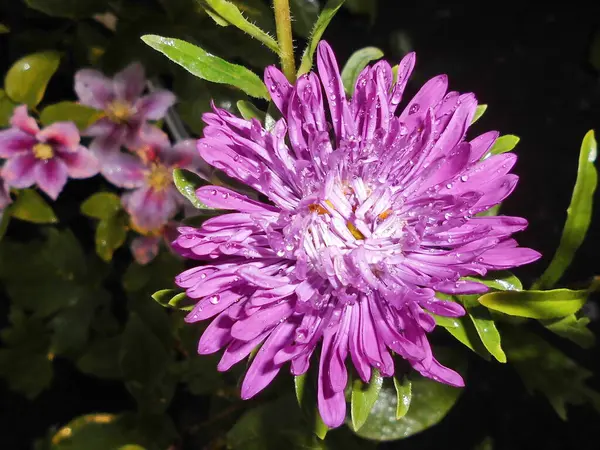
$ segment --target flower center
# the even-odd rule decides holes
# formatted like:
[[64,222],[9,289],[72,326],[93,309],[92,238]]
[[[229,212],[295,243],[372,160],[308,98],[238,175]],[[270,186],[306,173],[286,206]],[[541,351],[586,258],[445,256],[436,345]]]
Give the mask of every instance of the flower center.
[[34,156],[38,159],[43,160],[47,160],[53,158],[54,152],[52,146],[48,144],[43,143],[39,143],[35,145],[34,144],[33,149]]
[[151,169],[147,176],[147,181],[154,191],[160,192],[165,190],[171,185],[172,181],[172,175],[170,169],[163,165],[159,164],[153,164]]
[[121,100],[115,100],[109,104],[106,110],[107,115],[110,120],[115,123],[123,124],[129,121],[133,114],[133,109],[129,103]]

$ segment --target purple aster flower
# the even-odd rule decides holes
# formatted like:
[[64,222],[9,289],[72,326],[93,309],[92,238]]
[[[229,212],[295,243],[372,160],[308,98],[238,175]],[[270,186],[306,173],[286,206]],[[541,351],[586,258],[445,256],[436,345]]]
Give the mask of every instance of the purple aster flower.
[[136,149],[133,154],[118,152],[103,160],[102,172],[106,179],[117,186],[132,190],[123,194],[122,199],[123,208],[130,214],[133,228],[141,234],[157,236],[168,222],[180,210],[185,200],[177,190],[173,182],[172,174],[173,168],[193,168],[199,158],[195,146],[195,140],[185,140],[171,147],[167,135],[156,127],[147,127],[141,135],[142,146]]
[[461,375],[437,362],[426,335],[436,327],[432,314],[453,317],[465,314],[461,304],[437,298],[435,293],[472,294],[486,292],[486,285],[461,278],[525,264],[540,258],[537,251],[519,247],[509,235],[526,227],[526,220],[516,217],[480,217],[476,215],[503,201],[515,188],[517,176],[508,173],[517,159],[513,153],[484,157],[499,134],[491,131],[469,141],[464,138],[477,106],[474,95],[447,91],[447,76],[441,75],[428,81],[399,114],[395,113],[416,60],[413,53],[401,60],[395,81],[389,64],[383,61],[365,69],[357,79],[354,96],[347,100],[334,54],[327,43],[320,42],[317,57],[318,73],[303,74],[292,87],[278,68],[266,68],[265,81],[283,117],[268,131],[256,120],[243,120],[217,108],[203,117],[207,125],[197,147],[203,159],[263,194],[270,202],[259,202],[219,186],[200,187],[196,196],[211,207],[237,211],[207,220],[200,229],[182,226],[174,245],[183,256],[207,262],[180,274],[175,280],[197,304],[185,319],[191,323],[213,317],[198,345],[200,355],[225,349],[217,369],[225,371],[262,345],[251,363],[241,387],[242,399],[250,398],[267,386],[287,361],[294,375],[304,374],[319,343],[318,407],[325,424],[335,428],[345,420],[346,405],[344,392],[348,379],[346,364],[351,362],[362,380],[368,382],[374,368],[387,377],[394,375],[393,352],[406,360],[422,375],[453,386],[463,386]]
[[86,129],[85,135],[95,137],[90,146],[91,150],[100,157],[104,157],[112,152],[117,152],[121,144],[131,150],[140,146],[139,137],[140,131],[146,124],[148,120],[158,120],[164,117],[169,107],[175,103],[176,98],[171,92],[164,90],[159,90],[147,95],[142,96],[146,83],[143,65],[136,63],[132,63],[122,71],[116,74],[112,80],[98,71],[90,69],[82,69],[75,74],[75,90],[82,104],[105,111],[105,116]]
[[55,200],[65,185],[68,177],[81,179],[96,175],[99,170],[98,161],[91,152],[80,144],[80,136],[76,126],[71,122],[59,122],[52,124],[41,130],[35,120],[27,114],[27,106],[23,105],[16,108],[11,119],[11,128],[0,131],[0,157],[8,159],[2,169],[2,175],[8,185],[17,188],[26,188],[35,184],[50,197]]

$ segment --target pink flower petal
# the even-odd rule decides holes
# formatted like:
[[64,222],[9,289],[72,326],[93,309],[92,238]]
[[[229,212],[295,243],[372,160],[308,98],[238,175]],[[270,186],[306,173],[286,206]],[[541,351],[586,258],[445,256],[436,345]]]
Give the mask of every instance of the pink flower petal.
[[105,157],[101,162],[101,173],[107,180],[116,186],[129,189],[140,187],[144,184],[147,169],[140,159],[132,155],[120,152],[116,152],[110,156]]
[[79,179],[88,178],[98,174],[100,167],[98,159],[86,148],[80,145],[75,152],[59,152],[60,157],[66,165],[69,177]]
[[11,186],[17,188],[24,188],[29,187],[36,182],[35,167],[40,161],[31,153],[23,153],[13,157],[6,162],[2,168],[2,175],[5,181]]
[[107,104],[113,100],[115,96],[111,80],[98,71],[90,69],[83,69],[76,72],[75,77],[74,89],[78,97],[81,104],[103,110],[106,108]]
[[59,145],[66,151],[77,151],[80,140],[79,132],[76,126],[73,122],[56,122],[46,127],[37,133],[36,137],[40,142]]
[[11,125],[30,135],[35,135],[39,130],[36,120],[28,114],[26,105],[22,105],[15,108],[12,115],[10,122]]
[[48,196],[55,201],[67,182],[67,166],[60,158],[53,158],[39,163],[35,167],[35,175],[37,184],[41,190],[45,192]]
[[16,155],[16,154],[28,151],[37,143],[37,140],[31,135],[17,128],[12,128],[0,131],[0,157],[5,158],[10,158]]
[[138,112],[140,116],[147,120],[158,120],[163,118],[166,114],[168,109],[176,103],[176,97],[172,92],[164,90],[156,91],[141,98],[137,101],[136,106]]
[[133,103],[142,93],[145,88],[145,74],[143,66],[138,62],[134,62],[115,75],[113,83],[113,87],[117,98]]

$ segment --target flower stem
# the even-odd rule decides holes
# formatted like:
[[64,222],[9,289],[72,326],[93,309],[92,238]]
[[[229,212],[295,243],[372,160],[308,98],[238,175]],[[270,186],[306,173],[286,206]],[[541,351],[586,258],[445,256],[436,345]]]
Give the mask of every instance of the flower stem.
[[294,55],[292,32],[289,0],[273,0],[273,4],[275,15],[276,28],[278,41],[280,49],[280,59],[283,72],[290,82],[294,82],[296,78],[296,73]]

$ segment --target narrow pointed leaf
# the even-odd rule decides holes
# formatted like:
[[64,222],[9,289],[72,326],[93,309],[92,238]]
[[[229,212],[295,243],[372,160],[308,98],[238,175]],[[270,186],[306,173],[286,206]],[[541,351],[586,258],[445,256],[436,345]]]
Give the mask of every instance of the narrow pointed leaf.
[[266,113],[260,110],[250,102],[243,100],[239,100],[236,105],[241,114],[244,119],[249,120],[254,118],[258,120],[262,123],[265,123]]
[[412,384],[408,377],[404,376],[400,380],[398,377],[394,376],[393,380],[396,391],[397,404],[396,411],[396,420],[400,419],[406,415],[409,410],[410,405],[412,397]]
[[344,0],[329,0],[323,9],[316,22],[301,59],[301,63],[298,72],[298,76],[309,72],[312,66],[313,57],[319,42],[328,25],[344,2]]
[[492,356],[501,363],[506,363],[506,356],[501,346],[501,339],[500,334],[488,310],[481,306],[477,306],[473,307],[466,307],[469,317],[473,323],[482,343]]
[[351,410],[352,426],[355,431],[359,430],[365,423],[379,395],[383,381],[383,378],[377,370],[373,370],[370,382],[367,384],[363,383],[361,379],[355,379],[352,386],[351,403]]
[[489,361],[490,357],[489,353],[481,341],[481,340],[473,323],[464,316],[455,318],[456,317],[446,317],[430,314],[436,319],[436,324],[442,327],[456,339],[484,359]]
[[15,201],[10,207],[10,213],[12,217],[22,220],[34,223],[41,224],[56,223],[58,220],[51,207],[34,189],[24,189],[18,193],[17,199]]
[[230,63],[205,51],[199,47],[182,40],[154,35],[145,35],[141,38],[147,45],[160,52],[195,76],[212,82],[231,85],[240,89],[249,95],[254,97],[268,99],[269,97],[266,87],[259,77],[248,69],[242,66]]
[[51,78],[58,68],[60,60],[60,56],[58,52],[48,51],[28,55],[15,62],[5,75],[4,86],[6,93],[13,102],[25,104],[32,108],[38,105],[43,97],[47,86]]
[[276,53],[279,53],[279,47],[276,40],[254,24],[248,21],[236,6],[232,3],[226,0],[205,0],[212,10],[216,13],[223,19],[258,40],[264,44],[270,49]]
[[593,199],[597,184],[597,171],[594,165],[597,154],[597,144],[593,130],[590,130],[585,136],[581,145],[577,178],[572,195],[571,202],[567,210],[567,219],[564,226],[559,246],[549,266],[540,278],[534,285],[534,289],[547,289],[553,287],[571,263],[577,250],[583,242],[590,224],[592,215]]
[[199,209],[211,209],[199,200],[196,195],[196,190],[200,187],[206,184],[197,174],[185,169],[174,169],[173,174],[174,183],[180,193],[190,201],[192,205]]
[[382,58],[384,54],[381,50],[375,47],[366,47],[355,52],[351,55],[344,67],[341,74],[342,80],[346,92],[349,96],[353,94],[356,81],[361,71],[372,61]]
[[519,291],[523,289],[521,281],[513,274],[507,271],[500,271],[496,272],[489,272],[486,276],[481,278],[471,277],[464,277],[465,280],[473,281],[481,283],[495,290],[510,290]]
[[104,116],[103,112],[90,107],[73,102],[68,101],[64,101],[45,107],[42,111],[40,117],[40,122],[45,126],[49,125],[55,122],[68,121],[73,121],[80,131],[87,129],[92,124]]
[[476,107],[476,110],[473,118],[471,122],[471,125],[478,121],[483,115],[486,111],[489,105],[485,104],[481,104]]
[[584,304],[591,290],[580,290],[558,289],[547,291],[513,291],[493,292],[482,295],[479,299],[480,303],[490,309],[514,316],[531,318],[536,319],[549,319],[560,318],[577,312]]
[[500,137],[496,140],[489,153],[493,155],[504,153],[513,150],[520,140],[520,138],[514,135],[505,135]]

